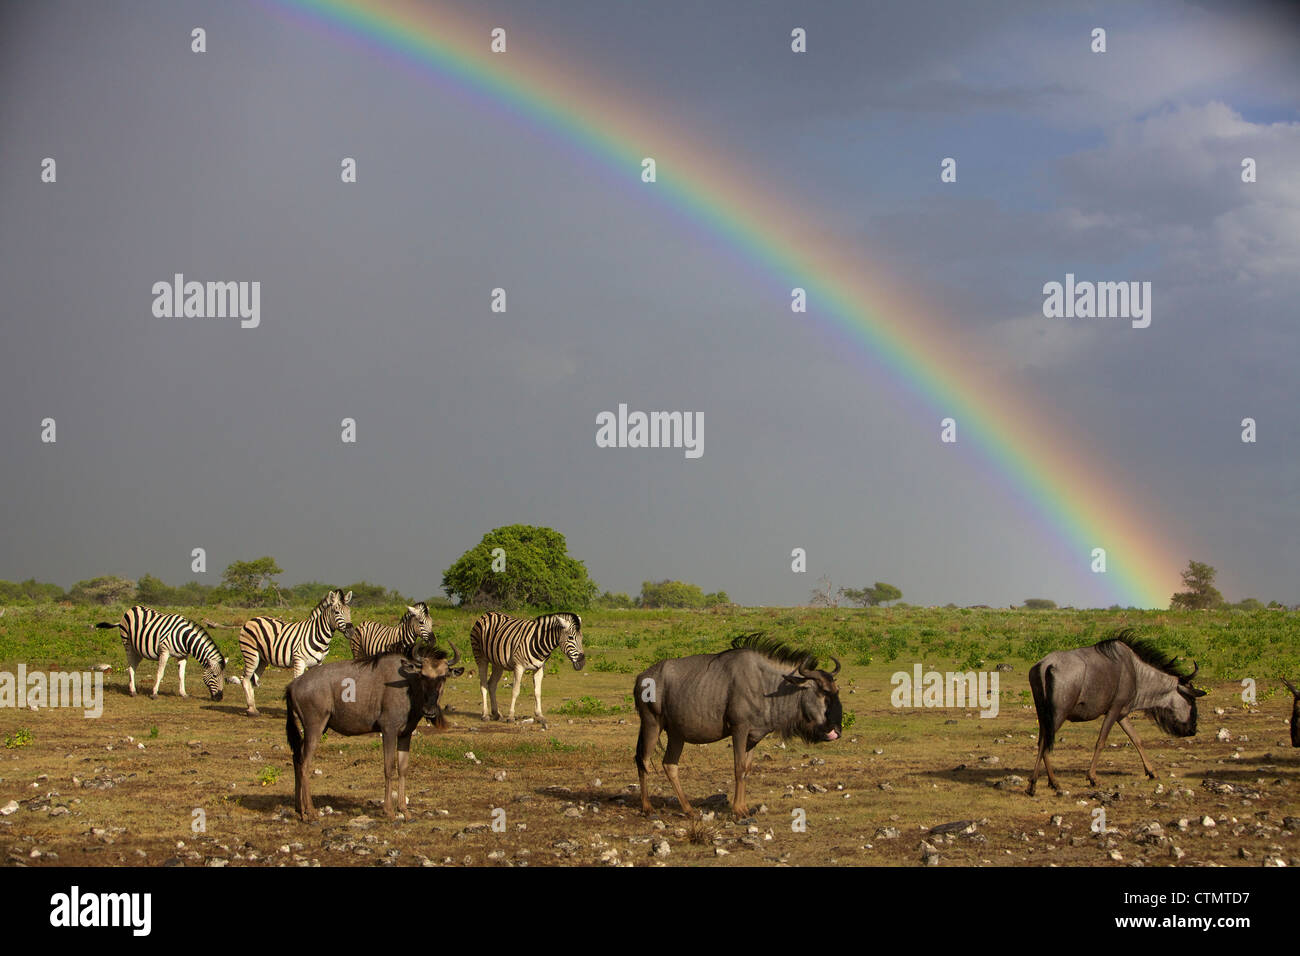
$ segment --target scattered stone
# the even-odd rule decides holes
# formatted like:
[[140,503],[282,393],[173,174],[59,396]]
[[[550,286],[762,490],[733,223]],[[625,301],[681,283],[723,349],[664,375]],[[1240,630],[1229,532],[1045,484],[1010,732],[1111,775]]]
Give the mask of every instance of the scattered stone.
[[652,845],[652,855],[658,858],[664,858],[670,855],[671,849],[667,840],[657,840]]

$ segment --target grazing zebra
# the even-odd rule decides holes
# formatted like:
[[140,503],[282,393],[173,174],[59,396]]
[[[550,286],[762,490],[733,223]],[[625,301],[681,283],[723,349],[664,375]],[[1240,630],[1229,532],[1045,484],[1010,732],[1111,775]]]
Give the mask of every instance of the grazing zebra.
[[421,602],[413,606],[408,606],[397,627],[370,621],[361,622],[348,633],[353,658],[373,657],[394,651],[409,651],[418,642],[427,641],[432,635],[432,621],[426,602]]
[[307,620],[291,623],[269,617],[259,617],[246,622],[240,632],[239,643],[244,665],[243,682],[249,716],[258,716],[253,689],[259,684],[261,675],[268,665],[284,668],[292,667],[295,679],[309,667],[320,663],[328,652],[333,630],[348,632],[352,629],[350,604],[353,593],[332,588],[315,607]]
[[[483,702],[482,719],[489,720],[488,700],[491,695],[490,719],[501,720],[496,700],[496,688],[505,667],[514,667],[514,680],[510,713],[506,720],[513,722],[524,671],[532,671],[536,704],[534,716],[544,729],[547,725],[541,710],[541,687],[544,665],[551,654],[562,642],[564,652],[576,670],[581,670],[585,663],[579,614],[567,612],[542,615],[532,620],[517,619],[495,612],[487,612],[477,620],[471,629],[471,649],[477,664]],[[492,667],[490,680],[488,674],[488,663]]]
[[192,657],[204,666],[203,679],[212,700],[220,701],[223,697],[224,671],[226,660],[213,640],[204,630],[179,615],[161,613],[149,607],[138,605],[129,609],[118,624],[103,622],[96,624],[97,628],[118,627],[127,657],[130,696],[136,696],[135,671],[142,658],[159,661],[156,676],[150,697],[156,700],[167,662],[172,656],[178,659],[180,697],[188,697],[185,688],[185,668],[187,659]]

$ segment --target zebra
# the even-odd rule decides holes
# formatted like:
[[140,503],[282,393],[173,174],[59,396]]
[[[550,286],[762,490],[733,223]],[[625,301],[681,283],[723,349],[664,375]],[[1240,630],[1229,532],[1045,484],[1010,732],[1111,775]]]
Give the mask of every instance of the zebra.
[[433,633],[430,613],[425,601],[409,607],[396,627],[376,622],[366,621],[355,626],[348,634],[353,658],[372,657],[395,651],[410,651],[416,643],[429,640]]
[[224,671],[227,661],[211,637],[201,628],[179,615],[162,613],[147,606],[138,605],[127,610],[120,623],[100,622],[94,626],[100,629],[118,627],[126,654],[130,696],[136,696],[135,671],[142,659],[158,660],[156,678],[149,698],[157,699],[166,664],[171,657],[178,658],[180,697],[186,698],[185,671],[187,659],[192,657],[204,666],[203,679],[212,700],[220,701],[223,697]]
[[309,667],[320,663],[329,651],[332,633],[336,629],[349,633],[352,628],[350,603],[354,592],[332,589],[320,600],[307,620],[290,623],[272,617],[259,617],[246,622],[240,632],[239,644],[243,660],[243,683],[249,716],[258,716],[253,690],[259,684],[261,675],[268,665],[284,668],[293,667],[293,677],[298,677]]
[[[579,614],[569,612],[546,614],[531,620],[518,619],[496,612],[487,612],[477,620],[471,629],[471,649],[477,664],[483,703],[482,720],[501,720],[496,700],[496,687],[506,666],[514,668],[514,677],[510,713],[506,720],[511,723],[515,718],[515,710],[524,672],[532,670],[536,705],[534,716],[543,728],[547,727],[541,708],[541,688],[544,666],[551,653],[562,643],[564,652],[576,670],[581,670],[585,663]],[[487,705],[491,695],[491,712]],[[489,680],[488,663],[492,666]]]

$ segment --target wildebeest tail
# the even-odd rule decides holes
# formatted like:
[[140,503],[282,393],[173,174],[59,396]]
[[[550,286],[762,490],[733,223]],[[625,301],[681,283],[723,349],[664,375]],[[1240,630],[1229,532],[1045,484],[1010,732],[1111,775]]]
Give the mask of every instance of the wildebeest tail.
[[1044,668],[1040,663],[1031,668],[1029,678],[1038,718],[1040,742],[1046,741],[1046,751],[1051,751],[1054,747],[1057,729],[1054,725],[1053,690],[1054,679],[1051,665]]
[[300,765],[303,746],[303,737],[297,725],[295,717],[295,710],[291,692],[292,686],[285,689],[286,717],[286,737],[292,753],[295,769]]

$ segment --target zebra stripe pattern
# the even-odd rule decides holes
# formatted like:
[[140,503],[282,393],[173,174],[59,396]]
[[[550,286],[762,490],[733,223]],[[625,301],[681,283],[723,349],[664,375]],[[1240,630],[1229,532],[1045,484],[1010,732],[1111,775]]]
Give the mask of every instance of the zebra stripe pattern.
[[258,712],[255,703],[254,690],[267,666],[293,669],[295,679],[309,667],[320,663],[328,652],[333,631],[337,629],[348,633],[352,628],[350,603],[353,594],[332,588],[304,621],[289,623],[276,618],[260,617],[246,622],[239,634],[239,644],[243,660],[243,683],[249,716],[256,716]]
[[[126,652],[130,695],[136,696],[135,672],[140,661],[145,659],[158,661],[156,677],[150,696],[156,700],[167,662],[173,657],[177,658],[181,698],[188,697],[185,687],[185,665],[191,657],[204,667],[203,679],[212,700],[222,700],[226,660],[213,640],[204,630],[183,617],[173,614],[164,614],[146,606],[138,605],[129,609],[117,625]],[[99,622],[97,628],[110,628],[116,626],[108,622]]]
[[418,642],[428,641],[432,634],[432,619],[426,603],[421,602],[413,606],[408,606],[399,624],[395,627],[377,622],[367,621],[356,625],[349,634],[353,659],[371,657],[394,651],[409,651]]
[[507,720],[513,722],[524,671],[533,672],[535,704],[534,716],[544,729],[547,725],[541,709],[541,686],[545,663],[556,648],[560,645],[576,671],[585,665],[580,618],[576,613],[564,612],[543,615],[531,620],[518,619],[496,612],[487,612],[477,620],[471,629],[471,647],[478,669],[482,699],[482,720],[501,720],[496,699],[496,687],[505,668],[514,668],[511,708]]

